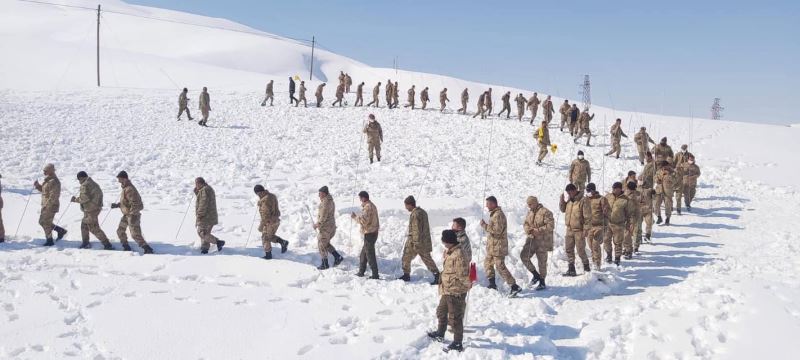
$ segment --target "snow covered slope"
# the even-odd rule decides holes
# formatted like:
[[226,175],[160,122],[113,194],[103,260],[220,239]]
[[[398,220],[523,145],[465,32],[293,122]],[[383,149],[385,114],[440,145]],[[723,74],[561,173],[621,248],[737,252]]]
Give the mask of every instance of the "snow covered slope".
[[[464,359],[546,358],[581,359],[785,358],[790,349],[786,336],[800,327],[800,279],[796,276],[800,195],[791,152],[800,129],[630,113],[595,106],[593,147],[573,145],[568,136],[552,128],[551,135],[560,148],[540,168],[532,164],[535,147],[528,121],[478,120],[456,114],[453,102],[447,112],[352,108],[293,108],[281,94],[273,107],[259,107],[265,81],[305,72],[307,48],[289,40],[106,14],[104,22],[115,35],[104,36],[104,77],[109,87],[93,88],[93,13],[4,0],[0,9],[0,85],[0,171],[3,175],[3,215],[9,242],[0,246],[0,358],[212,358],[448,358],[423,333],[433,327],[437,295],[422,264],[414,261],[411,284],[391,280],[371,281],[354,277],[361,242],[347,215],[358,206],[353,197],[360,190],[370,191],[380,211],[382,230],[377,247],[383,279],[396,278],[407,218],[401,199],[412,193],[429,213],[434,235],[447,227],[454,216],[465,216],[477,259],[482,259],[479,226],[483,194],[497,196],[509,219],[510,270],[521,284],[529,279],[518,255],[525,240],[522,231],[526,195],[536,195],[555,212],[570,160],[582,149],[595,170],[595,181],[605,189],[629,170],[640,170],[631,141],[623,141],[623,159],[603,158],[609,142],[606,130],[616,116],[623,118],[626,133],[646,125],[654,137],[668,136],[672,144],[691,143],[702,170],[695,213],[672,217],[675,226],[655,229],[654,242],[632,261],[573,279],[557,275],[566,269],[563,219],[558,215],[556,249],[550,256],[549,291],[525,290],[520,299],[508,299],[481,286],[470,292]],[[126,169],[144,197],[143,231],[158,255],[78,249],[80,212],[66,201],[79,189],[73,174],[85,169],[105,190],[106,204],[120,195],[113,175]],[[401,88],[430,86],[433,95],[446,85],[453,100],[466,85],[474,96],[488,86],[434,75],[376,69],[321,50],[317,80],[334,81],[340,69],[369,84],[399,78]],[[204,176],[217,192],[221,223],[214,232],[229,243],[223,252],[199,257],[191,216],[180,226],[185,211],[193,211],[191,188],[195,176]],[[278,195],[283,215],[279,235],[291,241],[290,251],[270,262],[261,261],[258,236],[250,233],[256,200],[251,187],[260,182]],[[56,219],[71,232],[54,248],[43,248],[41,230],[37,225],[39,196],[29,191],[45,162],[55,162],[62,180],[62,210]],[[316,188],[328,184],[337,203],[338,232],[332,243],[347,256],[341,267],[319,273],[315,235],[305,206],[316,209]],[[195,100],[198,86],[210,87],[212,103],[211,129],[175,120],[177,89],[188,85]],[[254,32],[228,21],[106,1],[103,8]],[[367,114],[375,112],[385,131],[384,161],[369,166],[360,129]],[[104,210],[103,229],[114,239],[119,212]],[[441,259],[441,247],[435,244],[433,258]],[[506,88],[494,85],[496,99]]]

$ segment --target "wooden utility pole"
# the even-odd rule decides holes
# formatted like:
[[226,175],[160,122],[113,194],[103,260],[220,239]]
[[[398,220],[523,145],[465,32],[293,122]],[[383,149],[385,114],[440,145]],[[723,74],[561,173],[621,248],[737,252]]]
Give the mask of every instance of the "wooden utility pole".
[[315,42],[315,38],[316,37],[312,36],[312,49],[311,53],[310,72],[309,81],[311,81],[313,77],[313,68],[314,58]]
[[100,87],[100,23],[101,5],[98,4],[97,11],[97,31],[96,36],[97,34],[96,51],[96,61],[97,81],[97,86]]

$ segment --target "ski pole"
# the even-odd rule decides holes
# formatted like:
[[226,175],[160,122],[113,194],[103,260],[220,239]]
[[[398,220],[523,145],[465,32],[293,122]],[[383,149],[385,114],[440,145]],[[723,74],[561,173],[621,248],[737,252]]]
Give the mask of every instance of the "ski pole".
[[[185,220],[191,205],[191,200],[188,204],[181,222],[180,223],[174,239],[177,241],[179,235],[182,228],[182,226]],[[192,193],[192,198],[194,198],[194,193]]]
[[14,234],[14,238],[16,239],[19,230],[21,225],[22,220],[23,220],[33,192],[33,190],[31,190],[28,195],[25,205]]
[[104,216],[100,224],[101,228],[102,226],[108,217],[112,209],[110,207]]
[[246,241],[244,245],[245,248],[247,248],[247,246],[251,237],[252,232],[255,220],[258,213],[258,211],[256,210],[254,210],[253,218],[252,218]]

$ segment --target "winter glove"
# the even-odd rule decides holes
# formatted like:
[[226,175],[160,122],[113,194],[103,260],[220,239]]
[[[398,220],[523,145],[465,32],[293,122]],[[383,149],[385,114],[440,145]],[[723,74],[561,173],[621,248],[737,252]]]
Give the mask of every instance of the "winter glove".
[[119,208],[119,206],[120,208],[119,203],[113,203],[110,205],[111,209]]

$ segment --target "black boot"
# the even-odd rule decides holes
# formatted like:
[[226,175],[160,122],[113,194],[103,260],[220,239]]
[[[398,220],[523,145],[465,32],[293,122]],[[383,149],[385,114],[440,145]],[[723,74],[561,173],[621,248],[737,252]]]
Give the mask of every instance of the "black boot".
[[409,282],[410,280],[410,275],[406,273],[405,273],[400,277],[399,276],[398,280],[402,280],[406,282]]
[[614,263],[616,266],[620,266],[620,258],[618,257],[616,257]]
[[530,282],[530,286],[534,286],[535,285],[542,280],[542,279],[539,273],[535,270],[532,272],[533,276],[533,277]]
[[686,206],[688,212],[692,212],[692,208],[690,204],[687,203]]
[[521,291],[522,290],[520,286],[516,284],[515,284],[511,286],[509,297],[516,297]]
[[208,251],[210,250],[206,249],[201,249],[201,254],[208,254]]
[[539,282],[539,284],[535,289],[536,291],[540,291],[546,289],[545,279],[543,278],[541,278]]
[[372,158],[370,158],[370,164],[373,164],[374,162]]
[[280,239],[281,251],[282,254],[287,252],[288,247],[288,243],[289,244],[287,240]]
[[658,216],[657,219],[656,224],[661,224],[663,221],[661,216]]
[[265,256],[262,257],[262,259],[268,260],[272,259],[272,254],[270,250],[269,252],[265,252]]
[[369,279],[380,279],[379,274],[375,273],[373,273],[372,276],[371,275]]
[[322,259],[321,264],[321,265],[316,268],[319,270],[324,270],[329,268],[328,259]]
[[670,217],[666,217],[666,219],[664,223],[664,226],[669,226],[670,224]]
[[440,273],[433,273],[434,279],[430,284],[433,285],[439,285],[440,283]]
[[651,238],[651,234],[647,233],[646,235],[645,233],[645,240],[647,243],[651,243],[652,242]]
[[0,243],[4,243],[5,241],[5,239],[4,238],[0,238]]
[[103,244],[104,250],[114,250],[114,249],[113,245],[109,242]]
[[563,276],[572,277],[578,276],[577,275],[576,270],[574,264],[569,264],[567,272],[563,274]]
[[154,252],[152,248],[148,245],[145,245],[143,246],[144,254],[153,254]]
[[627,260],[631,260],[632,258],[632,253],[626,253],[625,255],[624,253],[624,258]]
[[343,257],[337,252],[335,251],[331,254],[334,256],[334,260],[333,265],[335,267],[339,265],[343,260]]
[[58,241],[63,239],[67,232],[67,230],[58,226],[55,226],[54,229],[57,233],[57,236],[55,240]]
[[446,348],[442,350],[447,353],[447,352],[452,351],[463,352],[463,347],[462,343],[460,343],[452,342],[451,344],[446,347]]
[[46,238],[46,242],[42,245],[45,246],[53,246],[54,244],[54,242],[52,238],[48,238],[47,240]]
[[496,290],[497,288],[497,287],[496,283],[495,278],[490,278],[488,279],[489,283],[487,287],[488,289],[492,289]]
[[677,213],[678,215],[682,215],[681,208],[682,207],[677,207]]
[[132,250],[129,244],[126,244],[122,245],[123,252],[124,251],[132,251]]
[[217,250],[218,252],[222,251],[223,248],[226,242],[221,240],[218,240],[216,246],[217,246]]
[[90,249],[91,247],[91,243],[87,240],[85,241],[83,241],[79,247],[81,249]]
[[583,264],[584,272],[590,272],[591,270],[590,264],[589,263],[585,263]]
[[607,254],[606,259],[606,263],[611,264],[613,262],[612,257],[611,253]]
[[427,336],[435,341],[439,342],[443,342],[444,338],[444,334],[437,331],[431,331],[427,333]]

